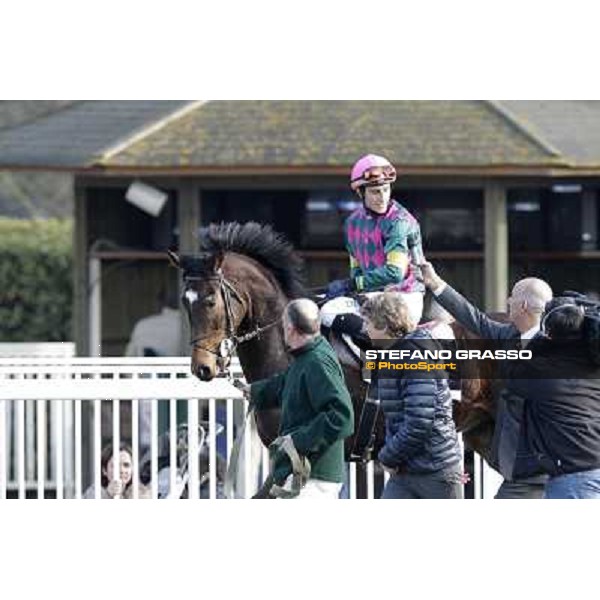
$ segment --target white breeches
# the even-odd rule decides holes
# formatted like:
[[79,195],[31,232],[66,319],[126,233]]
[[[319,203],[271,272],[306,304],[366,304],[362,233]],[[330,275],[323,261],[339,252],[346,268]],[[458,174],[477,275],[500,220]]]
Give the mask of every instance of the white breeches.
[[[304,486],[300,491],[299,495],[292,499],[309,500],[331,500],[338,499],[342,487],[341,483],[330,482],[309,478]],[[284,483],[284,488],[291,489],[291,477]]]
[[[339,314],[345,314],[349,313],[360,314],[359,304],[355,299],[348,297],[339,297],[329,301],[322,306],[321,311],[321,321],[324,326],[330,327],[335,317]],[[408,307],[410,316],[416,326],[420,322],[423,311],[423,294],[419,292],[406,293],[402,292],[392,292],[399,294]],[[384,292],[369,292],[364,294],[368,297],[381,294]]]

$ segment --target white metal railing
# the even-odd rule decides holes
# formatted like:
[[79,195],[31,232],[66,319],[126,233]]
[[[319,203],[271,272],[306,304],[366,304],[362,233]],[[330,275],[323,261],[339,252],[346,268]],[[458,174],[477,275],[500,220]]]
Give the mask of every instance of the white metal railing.
[[71,358],[75,356],[75,344],[72,342],[0,342],[0,358]]
[[[37,448],[43,447],[47,449],[39,458],[37,469],[40,473],[45,472],[47,465],[52,471],[56,463],[51,461],[46,465],[47,453],[53,454],[55,450],[54,441],[61,432],[56,432],[57,421],[54,417],[55,412],[52,408],[48,416],[45,403],[41,402],[29,402],[22,406],[18,406],[16,410],[14,406],[0,407],[0,431],[7,430],[7,435],[0,437],[0,446],[6,443],[6,452],[11,452],[11,432],[19,435],[12,439],[12,444],[18,439],[25,439],[26,455],[24,470],[25,481],[29,481],[35,476],[36,466],[35,457]],[[75,355],[75,344],[71,342],[1,342],[0,347],[0,359],[21,359],[26,360],[35,358],[54,359],[69,359]],[[54,472],[49,476],[54,480]],[[16,377],[23,377],[17,373]]]
[[[91,474],[99,492],[101,475],[99,464],[103,442],[110,438],[115,449],[125,437],[131,443],[135,473],[134,484],[137,489],[141,438],[138,417],[142,406],[150,411],[149,433],[152,470],[151,485],[153,496],[157,498],[158,434],[159,403],[169,407],[166,420],[172,439],[169,466],[174,467],[182,455],[176,447],[177,439],[175,411],[185,405],[188,411],[190,452],[188,458],[192,485],[198,476],[198,453],[192,454],[198,445],[198,439],[190,432],[203,431],[198,428],[200,406],[207,408],[208,430],[209,486],[213,498],[217,495],[216,469],[217,457],[217,442],[214,433],[217,429],[217,414],[226,430],[227,445],[220,454],[230,453],[233,442],[236,422],[240,422],[244,411],[241,393],[226,380],[219,379],[207,384],[191,376],[189,358],[177,358],[0,359],[0,441],[0,491],[1,499],[15,491],[20,499],[32,494],[42,498],[47,492],[58,497],[81,497],[86,473]],[[123,404],[130,411],[131,427],[126,431],[120,417],[120,409]],[[109,432],[102,420],[106,408],[113,413]],[[33,436],[25,435],[29,415],[34,427]],[[175,489],[176,469],[171,468],[171,489]],[[54,430],[48,435],[49,415],[55,424]],[[250,494],[250,472],[246,477],[246,488]],[[249,447],[253,441],[253,436],[249,436]]]
[[[140,497],[141,446],[149,456],[150,474],[149,491],[152,498],[162,497],[165,488],[176,498],[175,491],[184,484],[177,477],[183,454],[178,446],[177,409],[187,407],[187,455],[183,456],[188,465],[190,497],[220,497],[222,484],[218,467],[229,460],[235,437],[243,421],[247,403],[236,388],[223,378],[204,384],[191,375],[189,357],[157,358],[76,358],[0,359],[0,497],[35,497],[80,498],[91,483],[97,498],[101,492],[100,459],[103,445],[112,444],[115,473],[119,470],[119,446],[124,439],[131,443],[133,464],[132,496]],[[258,439],[256,428],[252,426],[242,449],[236,488],[240,497],[251,497],[268,472],[268,454]],[[475,498],[489,497],[496,491],[489,475],[496,474],[476,459],[474,476]],[[347,497],[356,498],[359,485],[356,464],[348,467]],[[364,497],[375,498],[375,467],[369,463]],[[204,454],[200,453],[198,430],[207,433]],[[168,448],[159,448],[159,441],[164,440],[165,427],[169,434]],[[127,409],[131,422],[121,419],[121,408]],[[234,363],[234,373],[241,377],[240,364]],[[159,430],[161,415],[163,429]]]

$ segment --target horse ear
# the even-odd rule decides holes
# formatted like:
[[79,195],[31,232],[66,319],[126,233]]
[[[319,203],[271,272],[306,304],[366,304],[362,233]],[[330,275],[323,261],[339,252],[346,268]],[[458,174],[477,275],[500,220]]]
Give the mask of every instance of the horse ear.
[[178,255],[173,251],[167,249],[167,254],[171,265],[178,269],[181,268],[180,259]]

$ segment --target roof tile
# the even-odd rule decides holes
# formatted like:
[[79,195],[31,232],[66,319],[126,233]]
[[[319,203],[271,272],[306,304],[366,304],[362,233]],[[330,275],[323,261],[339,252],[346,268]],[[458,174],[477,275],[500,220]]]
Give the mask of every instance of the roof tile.
[[344,166],[352,164],[358,156],[368,152],[383,154],[397,165],[448,166],[535,165],[561,163],[560,159],[522,132],[487,103],[480,101],[213,101],[203,105],[102,162],[105,167],[174,167],[192,165],[197,167]]

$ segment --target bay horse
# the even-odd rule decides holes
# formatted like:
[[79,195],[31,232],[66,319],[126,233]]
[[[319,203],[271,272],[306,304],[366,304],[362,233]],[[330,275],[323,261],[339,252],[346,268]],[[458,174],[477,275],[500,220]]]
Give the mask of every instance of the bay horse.
[[[168,250],[171,263],[182,271],[184,285],[182,303],[189,320],[191,336],[191,371],[202,381],[210,381],[219,374],[235,348],[247,383],[251,383],[283,371],[290,361],[284,342],[281,320],[285,306],[292,299],[310,296],[304,285],[303,262],[291,245],[269,226],[252,222],[244,224],[232,223],[212,224],[199,230],[199,252],[194,255],[180,255]],[[463,386],[463,399],[456,408],[454,416],[458,429],[464,431],[465,445],[484,455],[493,431],[493,410],[488,380],[472,379]],[[341,363],[353,404],[356,431],[367,389],[359,369]],[[258,435],[267,447],[278,435],[280,410],[269,410],[255,413]],[[383,417],[380,411],[376,429],[374,456],[384,444],[385,432]],[[453,324],[456,338],[460,340],[472,337],[460,326]],[[354,441],[353,436],[346,439],[346,459],[350,455]]]

